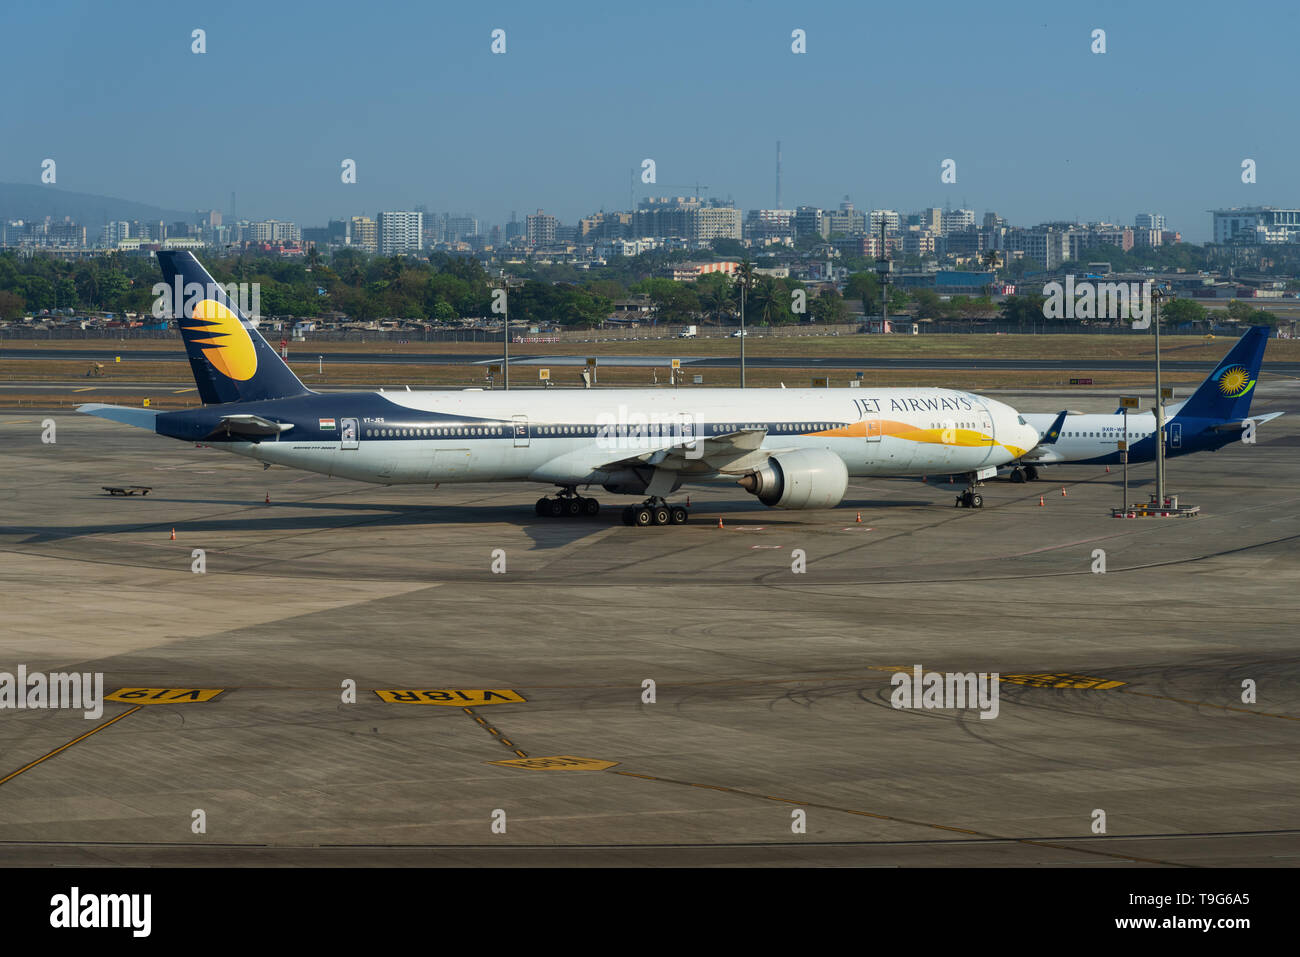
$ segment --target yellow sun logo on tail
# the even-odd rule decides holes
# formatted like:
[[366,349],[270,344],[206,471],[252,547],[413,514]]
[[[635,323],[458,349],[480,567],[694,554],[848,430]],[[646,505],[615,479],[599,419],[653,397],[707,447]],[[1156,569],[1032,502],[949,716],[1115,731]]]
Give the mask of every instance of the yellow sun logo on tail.
[[194,334],[193,343],[202,347],[204,355],[218,371],[232,380],[245,381],[253,376],[257,368],[257,358],[253,342],[237,316],[223,304],[206,298],[196,305],[185,330]]
[[1235,365],[1224,370],[1218,377],[1218,385],[1222,394],[1228,397],[1237,397],[1245,393],[1254,383],[1250,378],[1249,374],[1245,367],[1239,365]]

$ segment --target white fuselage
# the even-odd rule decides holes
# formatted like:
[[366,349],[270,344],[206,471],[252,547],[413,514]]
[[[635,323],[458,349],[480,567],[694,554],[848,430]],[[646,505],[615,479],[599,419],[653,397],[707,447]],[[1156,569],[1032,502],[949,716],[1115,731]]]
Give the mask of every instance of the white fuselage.
[[[334,405],[327,394],[310,397],[314,409],[335,421],[338,435],[305,437],[306,428],[291,429],[275,439],[225,444],[231,450],[270,463],[381,484],[525,480],[566,485],[601,482],[612,464],[698,439],[762,429],[761,450],[827,449],[842,458],[850,475],[900,476],[944,472],[962,473],[1010,462],[1032,448],[1038,436],[1010,407],[985,397],[951,389],[713,389],[385,392],[365,395],[341,394]],[[687,481],[714,481],[726,476],[698,471],[682,477]]]

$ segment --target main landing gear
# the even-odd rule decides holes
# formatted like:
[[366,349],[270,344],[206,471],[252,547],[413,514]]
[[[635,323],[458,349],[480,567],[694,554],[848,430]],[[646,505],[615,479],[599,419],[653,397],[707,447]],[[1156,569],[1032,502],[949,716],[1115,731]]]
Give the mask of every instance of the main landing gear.
[[578,496],[574,487],[565,487],[560,490],[555,498],[544,497],[538,500],[535,506],[536,514],[540,517],[569,517],[594,516],[599,513],[600,507],[597,499]]
[[1036,467],[1032,465],[1028,465],[1023,467],[1016,467],[1011,470],[1010,475],[1010,481],[1014,484],[1021,484],[1027,481],[1037,481],[1040,476]]
[[669,525],[683,525],[688,522],[689,514],[684,506],[670,506],[663,498],[653,497],[639,505],[624,507],[622,515],[624,525],[641,527]]

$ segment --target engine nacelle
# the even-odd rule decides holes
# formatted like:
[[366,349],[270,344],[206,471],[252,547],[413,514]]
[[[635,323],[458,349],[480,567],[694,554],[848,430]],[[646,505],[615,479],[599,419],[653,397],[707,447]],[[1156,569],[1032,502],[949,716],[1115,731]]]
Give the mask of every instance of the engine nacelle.
[[848,477],[847,469],[840,456],[823,449],[806,449],[779,453],[769,457],[762,467],[742,477],[739,481],[740,486],[757,497],[764,505],[792,509],[813,509],[832,508],[839,504],[847,491]]

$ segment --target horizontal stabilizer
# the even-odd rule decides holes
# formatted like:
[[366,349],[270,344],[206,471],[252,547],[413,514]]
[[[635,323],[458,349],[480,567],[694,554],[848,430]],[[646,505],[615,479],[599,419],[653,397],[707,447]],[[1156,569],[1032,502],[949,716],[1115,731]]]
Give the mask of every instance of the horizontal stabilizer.
[[77,407],[77,412],[91,415],[125,424],[147,429],[155,432],[155,421],[159,411],[153,409],[125,407],[99,403],[88,403]]
[[271,436],[293,429],[293,424],[276,422],[257,415],[249,414],[233,414],[223,416],[217,426],[205,437],[210,438],[220,435]]
[[1285,414],[1285,412],[1277,412],[1259,416],[1252,416],[1245,419],[1231,421],[1218,424],[1211,427],[1211,431],[1224,432],[1242,431],[1246,426],[1246,422],[1251,421],[1257,426]]

